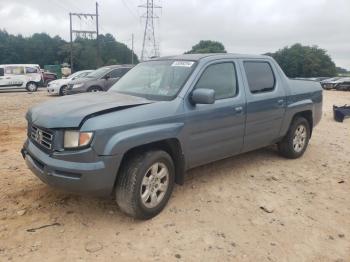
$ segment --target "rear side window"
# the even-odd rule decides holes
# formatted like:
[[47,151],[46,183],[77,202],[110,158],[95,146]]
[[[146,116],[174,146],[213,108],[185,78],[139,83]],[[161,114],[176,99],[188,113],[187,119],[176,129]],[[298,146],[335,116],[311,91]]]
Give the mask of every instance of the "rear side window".
[[221,99],[233,97],[237,94],[237,84],[235,67],[233,63],[224,63],[214,64],[207,67],[201,76],[197,83],[195,88],[202,88],[211,89],[215,90],[215,95],[216,99]]
[[38,73],[38,69],[33,67],[28,67],[24,68],[26,69],[26,71],[27,74],[34,73]]
[[24,73],[24,67],[20,66],[7,66],[5,69],[5,74],[19,75],[23,75]]
[[251,93],[258,93],[271,91],[274,89],[275,83],[275,78],[271,67],[269,63],[267,62],[266,62],[245,61],[244,66],[249,86]]

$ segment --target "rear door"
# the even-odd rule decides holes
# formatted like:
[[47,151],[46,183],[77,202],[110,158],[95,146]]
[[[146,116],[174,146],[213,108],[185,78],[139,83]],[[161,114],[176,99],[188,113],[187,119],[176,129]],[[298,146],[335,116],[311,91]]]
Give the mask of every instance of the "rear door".
[[279,137],[280,130],[285,111],[286,101],[286,95],[284,87],[282,86],[280,76],[276,72],[274,65],[267,60],[243,60],[241,65],[245,76],[246,94],[247,100],[246,125],[243,151],[248,151],[265,146],[269,145],[275,142]]
[[22,66],[18,66],[12,65],[14,66],[9,65],[4,67],[4,75],[5,76],[1,77],[0,83],[0,87],[3,89],[8,88],[20,88],[24,83],[25,85],[24,67]]
[[241,151],[243,144],[244,127],[245,117],[245,97],[239,71],[235,61],[214,61],[207,65],[199,74],[199,78],[196,82],[194,88],[205,88],[215,90],[216,100],[214,104],[201,104],[193,105],[187,101],[186,123],[185,127],[186,131],[186,152],[188,167],[192,167],[200,165],[237,154]]

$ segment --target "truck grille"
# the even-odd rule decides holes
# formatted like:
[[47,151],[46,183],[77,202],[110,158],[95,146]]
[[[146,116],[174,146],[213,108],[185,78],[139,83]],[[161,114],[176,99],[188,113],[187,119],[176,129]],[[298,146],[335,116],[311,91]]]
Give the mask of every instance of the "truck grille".
[[37,143],[47,149],[51,150],[52,148],[53,138],[53,134],[52,132],[48,130],[44,130],[36,126],[32,125],[30,131],[30,138],[34,140]]

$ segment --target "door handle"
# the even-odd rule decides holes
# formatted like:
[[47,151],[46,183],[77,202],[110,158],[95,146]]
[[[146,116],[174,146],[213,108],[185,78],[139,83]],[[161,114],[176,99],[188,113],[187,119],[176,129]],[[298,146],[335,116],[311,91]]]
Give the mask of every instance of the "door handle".
[[277,102],[277,103],[279,106],[283,106],[284,104],[284,100],[283,99],[279,99]]
[[234,109],[236,113],[242,113],[243,109],[243,107],[241,106],[237,106],[239,107],[235,107]]

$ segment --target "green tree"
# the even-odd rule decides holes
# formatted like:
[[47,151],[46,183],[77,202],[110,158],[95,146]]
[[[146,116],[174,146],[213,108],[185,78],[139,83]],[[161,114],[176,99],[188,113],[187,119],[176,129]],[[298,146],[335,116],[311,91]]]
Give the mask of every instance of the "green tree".
[[[52,37],[45,33],[35,34],[29,37],[17,36],[9,34],[5,31],[0,30],[0,64],[12,64],[19,63],[38,64],[42,67],[49,64],[55,64],[70,63],[70,44],[58,36]],[[110,34],[99,36],[101,55],[101,62],[98,61],[97,46],[97,40],[78,38],[74,41],[73,46],[74,71],[86,69],[92,69],[96,68],[100,65],[114,64],[119,63],[124,64],[131,63],[132,57],[132,51],[124,44],[117,42],[115,38]],[[138,63],[137,55],[133,53],[135,63]]]
[[194,45],[190,51],[185,52],[185,54],[202,53],[227,53],[223,44],[219,42],[215,41],[207,40],[201,40],[198,44]]
[[320,76],[329,77],[337,75],[335,63],[332,61],[331,57],[327,54],[326,50],[322,49],[317,46],[304,46],[298,43],[289,47],[285,47],[281,49],[274,53],[267,53],[266,55],[272,56],[276,60],[288,77],[315,77]]

